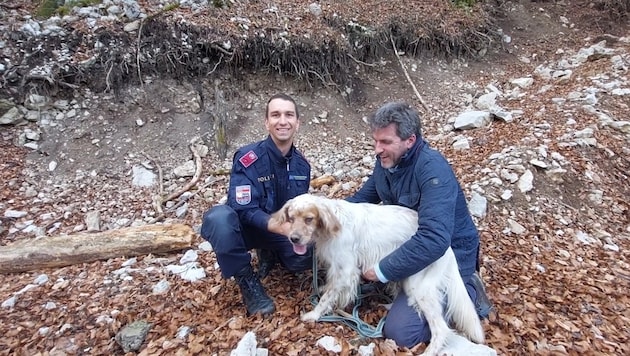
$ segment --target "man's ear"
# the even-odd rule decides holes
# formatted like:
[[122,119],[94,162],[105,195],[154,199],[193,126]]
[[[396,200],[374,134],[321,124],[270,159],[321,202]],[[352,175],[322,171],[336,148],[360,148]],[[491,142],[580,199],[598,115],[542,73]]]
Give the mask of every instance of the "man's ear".
[[412,134],[408,139],[408,147],[406,148],[411,148],[415,143],[417,139],[417,138],[416,134]]

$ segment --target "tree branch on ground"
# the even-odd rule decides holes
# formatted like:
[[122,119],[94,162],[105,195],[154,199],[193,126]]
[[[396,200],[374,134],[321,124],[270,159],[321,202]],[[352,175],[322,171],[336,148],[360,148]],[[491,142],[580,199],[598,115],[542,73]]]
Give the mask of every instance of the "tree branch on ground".
[[396,47],[394,40],[391,34],[390,35],[390,39],[394,52],[403,71],[407,80],[410,84],[416,96],[426,111],[426,113],[427,113],[431,112],[429,108],[418,91],[415,85],[411,79],[401,58]]

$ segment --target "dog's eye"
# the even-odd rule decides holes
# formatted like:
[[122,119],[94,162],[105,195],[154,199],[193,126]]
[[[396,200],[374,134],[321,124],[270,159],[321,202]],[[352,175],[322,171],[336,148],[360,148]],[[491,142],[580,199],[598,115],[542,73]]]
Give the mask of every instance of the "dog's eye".
[[294,219],[295,221],[294,217],[289,217],[288,220],[290,223],[294,223]]
[[311,224],[313,222],[313,218],[311,217],[306,217],[304,220],[306,224]]

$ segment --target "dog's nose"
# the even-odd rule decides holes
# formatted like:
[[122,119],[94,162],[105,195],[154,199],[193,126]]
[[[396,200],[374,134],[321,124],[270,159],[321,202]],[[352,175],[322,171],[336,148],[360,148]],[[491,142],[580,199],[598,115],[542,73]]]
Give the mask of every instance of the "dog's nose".
[[294,243],[299,243],[300,239],[299,236],[291,236],[290,239],[291,242]]

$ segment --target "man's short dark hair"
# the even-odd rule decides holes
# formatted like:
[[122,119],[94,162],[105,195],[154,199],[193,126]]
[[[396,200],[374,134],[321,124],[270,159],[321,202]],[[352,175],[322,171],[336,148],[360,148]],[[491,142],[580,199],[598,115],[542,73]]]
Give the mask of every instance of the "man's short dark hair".
[[372,131],[386,127],[393,123],[396,124],[396,133],[398,137],[404,140],[415,134],[417,138],[421,138],[421,130],[420,115],[416,110],[405,103],[399,102],[389,102],[380,107],[374,114],[369,117],[368,122]]
[[269,113],[269,104],[272,100],[276,99],[280,99],[291,102],[294,105],[296,117],[299,119],[300,115],[299,116],[298,106],[295,101],[292,97],[286,94],[282,93],[279,93],[274,95],[267,101],[265,113],[265,117],[268,117]]

